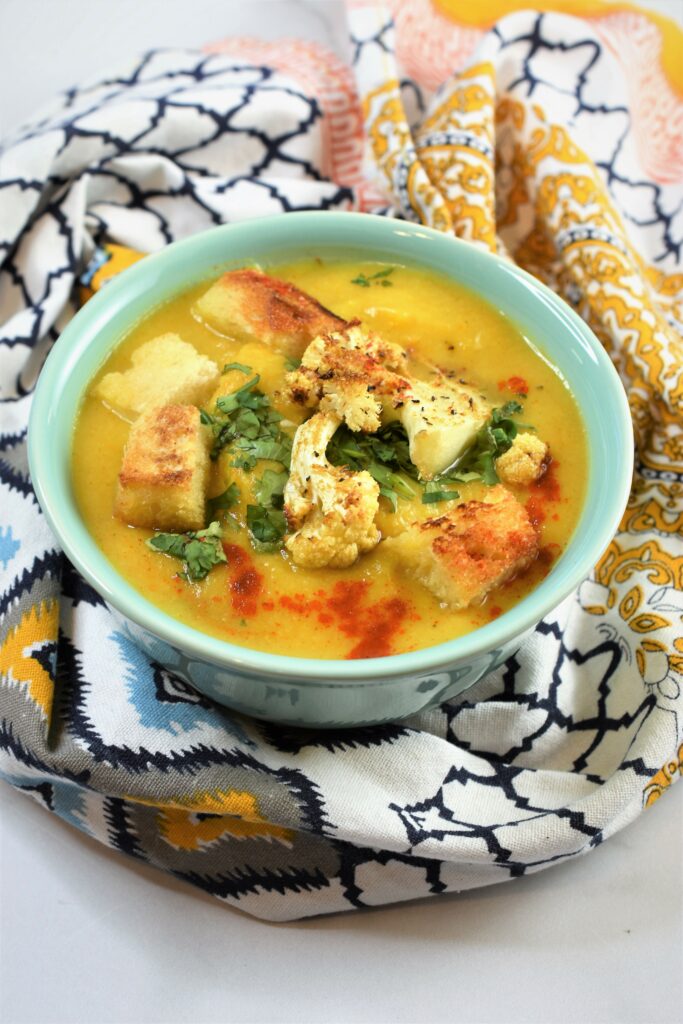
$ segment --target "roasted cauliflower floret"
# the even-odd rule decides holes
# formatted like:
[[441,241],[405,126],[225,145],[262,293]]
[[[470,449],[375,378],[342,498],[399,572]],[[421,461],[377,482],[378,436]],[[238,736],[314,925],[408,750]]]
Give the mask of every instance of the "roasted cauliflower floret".
[[294,357],[300,356],[307,344],[319,334],[338,329],[344,325],[344,321],[326,309],[312,297],[289,283],[269,276],[255,269],[242,269],[224,273],[196,303],[194,309],[198,317],[221,333],[241,341],[259,340],[278,351]]
[[424,479],[430,479],[450,466],[473,441],[477,432],[489,416],[490,406],[474,389],[437,373],[426,383],[407,374],[407,357],[402,349],[354,323],[343,330],[316,338],[305,351],[300,368],[288,375],[287,382],[292,399],[307,407],[332,411],[353,430],[374,433],[383,422],[400,418],[408,434],[411,459]]
[[315,408],[323,401],[323,408],[333,412],[354,431],[375,432],[380,426],[382,409],[393,389],[398,401],[399,392],[409,383],[393,371],[405,371],[407,357],[403,350],[392,343],[385,342],[372,332],[366,332],[356,321],[343,330],[319,336],[306,349],[299,368],[287,375],[288,390],[293,400],[308,408]]
[[130,368],[122,372],[112,372],[105,375],[94,388],[94,394],[112,408],[131,419],[147,408],[166,404],[197,405],[204,401],[218,381],[220,373],[217,365],[175,334],[168,333],[146,342],[133,352]]
[[422,478],[428,480],[441,473],[453,464],[473,442],[477,433],[490,416],[490,407],[479,393],[467,385],[456,383],[438,374],[431,382],[413,380],[405,394],[399,416],[408,436],[411,460],[418,470]]
[[489,492],[487,502],[470,501],[458,506],[445,515],[415,523],[405,532],[384,542],[385,550],[392,553],[401,569],[429,589],[438,599],[455,610],[481,602],[489,592],[528,567],[538,555],[538,536],[523,506],[500,484]]
[[495,461],[496,471],[501,481],[508,484],[526,486],[540,478],[546,470],[549,460],[549,450],[547,445],[533,434],[525,432],[517,435],[514,439],[511,447]]
[[379,486],[367,472],[352,472],[346,469],[332,466],[326,459],[326,448],[341,421],[335,414],[319,412],[299,427],[294,438],[290,476],[284,491],[285,512],[291,532],[285,542],[295,564],[308,568],[344,568],[354,563],[359,555],[374,548],[381,536],[374,520],[378,510]]

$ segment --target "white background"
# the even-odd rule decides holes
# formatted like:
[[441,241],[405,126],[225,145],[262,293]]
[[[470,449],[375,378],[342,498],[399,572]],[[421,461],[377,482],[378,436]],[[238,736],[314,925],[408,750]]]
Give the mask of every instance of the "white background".
[[[454,1024],[675,1024],[683,1020],[683,786],[676,786],[633,825],[587,856],[536,875],[482,890],[413,904],[286,925],[261,924],[159,873],[107,851],[6,786],[0,784],[0,1021],[4,1024],[136,1024],[243,1022],[448,1022]],[[0,130],[16,126],[57,90],[107,71],[152,46],[196,46],[234,33],[270,38],[291,34],[325,43],[345,55],[343,6],[338,2],[191,0],[0,0]],[[647,3],[672,17],[681,9],[676,0]]]

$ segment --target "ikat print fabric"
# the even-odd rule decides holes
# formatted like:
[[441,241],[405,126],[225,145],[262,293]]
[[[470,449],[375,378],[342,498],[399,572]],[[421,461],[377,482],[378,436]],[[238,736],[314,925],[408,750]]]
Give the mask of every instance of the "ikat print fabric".
[[[489,29],[455,20],[455,3],[399,0],[388,6],[351,5],[351,67],[320,47],[295,41],[229,40],[203,51],[154,51],[100,82],[71,89],[4,143],[0,167],[0,775],[54,813],[114,849],[159,867],[260,918],[284,920],[456,891],[512,879],[588,852],[635,818],[683,772],[683,540],[683,469],[680,258],[683,229],[683,106],[661,26],[642,13],[590,7],[590,19],[521,11],[499,18]],[[508,256],[554,288],[585,318],[610,352],[628,393],[636,429],[637,464],[632,495],[619,532],[589,579],[529,637],[507,663],[455,700],[402,723],[335,732],[299,731],[246,719],[207,701],[188,683],[180,663],[170,672],[142,654],[118,628],[104,604],[57,549],[32,492],[26,460],[26,431],[32,391],[46,354],[78,303],[82,278],[94,287],[116,267],[194,232],[237,219],[299,209],[371,210],[426,223]]]

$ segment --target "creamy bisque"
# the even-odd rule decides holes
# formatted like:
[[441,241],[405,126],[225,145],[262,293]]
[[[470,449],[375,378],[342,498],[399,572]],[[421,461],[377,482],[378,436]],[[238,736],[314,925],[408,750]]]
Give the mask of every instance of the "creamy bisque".
[[[516,419],[535,428],[536,434],[549,445],[553,461],[544,477],[529,487],[511,488],[540,530],[540,556],[526,573],[490,593],[482,605],[454,611],[442,606],[429,590],[404,575],[381,543],[347,569],[303,569],[294,565],[286,552],[264,553],[252,551],[244,524],[244,503],[222,516],[228,564],[216,566],[202,582],[191,583],[178,576],[182,566],[176,559],[154,552],[145,543],[153,531],[124,525],[113,514],[117,478],[130,425],[91,395],[85,398],[76,426],[73,445],[73,481],[78,504],[89,531],[116,569],[153,604],[189,626],[239,645],[277,654],[321,658],[374,657],[428,647],[470,632],[510,608],[538,584],[565,547],[579,518],[587,472],[587,458],[581,418],[566,384],[508,320],[476,295],[436,274],[396,267],[387,286],[372,280],[367,287],[352,283],[362,273],[368,278],[379,269],[376,264],[311,262],[268,268],[268,273],[298,285],[343,319],[360,318],[366,326],[408,350],[417,376],[424,375],[423,362],[457,372],[478,386],[494,407],[528,390]],[[160,307],[134,328],[112,354],[93,383],[109,372],[128,368],[132,352],[144,342],[173,331],[221,366],[235,360],[244,343],[220,336],[192,316],[192,307],[211,282],[206,282]],[[448,512],[448,503],[423,504],[419,492],[414,499],[400,499],[396,514],[382,498],[377,524],[385,537],[399,532],[403,524]],[[234,477],[241,486],[245,478],[222,458],[213,464],[209,496],[222,492]],[[280,355],[279,366],[262,375],[263,392],[283,386],[287,365]],[[457,483],[461,501],[486,497],[486,485]]]

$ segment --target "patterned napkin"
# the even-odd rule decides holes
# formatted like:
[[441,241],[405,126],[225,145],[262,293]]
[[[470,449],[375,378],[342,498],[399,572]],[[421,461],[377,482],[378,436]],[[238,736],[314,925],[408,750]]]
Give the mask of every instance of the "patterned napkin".
[[[158,866],[261,918],[283,920],[471,888],[523,875],[588,851],[632,820],[682,772],[683,467],[681,341],[677,333],[683,145],[680,69],[671,60],[671,36],[647,15],[590,5],[591,21],[520,10],[489,28],[453,21],[455,7],[489,11],[497,6],[395,0],[392,11],[364,5],[351,10],[354,73],[322,48],[296,42],[229,41],[208,52],[154,51],[103,82],[71,90],[7,142],[0,163],[0,706],[0,770],[5,780],[106,845]],[[336,732],[297,731],[245,719],[203,699],[182,674],[151,662],[120,633],[102,601],[60,554],[35,501],[27,472],[25,436],[32,389],[46,354],[74,308],[81,276],[91,288],[128,260],[216,223],[299,208],[378,210],[427,223],[506,254],[556,289],[585,317],[611,353],[629,393],[639,452],[632,498],[617,536],[588,580],[543,623],[506,664],[456,700],[400,724]]]

